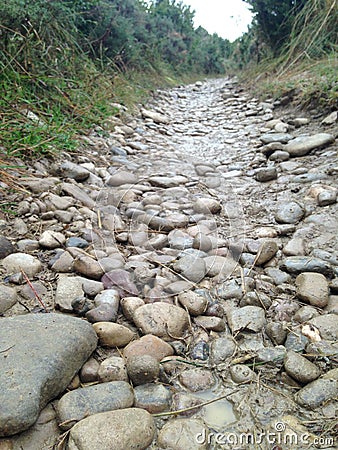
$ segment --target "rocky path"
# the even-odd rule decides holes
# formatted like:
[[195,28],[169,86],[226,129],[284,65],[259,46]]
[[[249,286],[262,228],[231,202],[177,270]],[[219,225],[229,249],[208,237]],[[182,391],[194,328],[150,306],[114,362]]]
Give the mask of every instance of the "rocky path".
[[271,100],[264,103],[250,97],[232,80],[223,78],[160,92],[134,116],[120,106],[120,118],[113,118],[83,138],[81,153],[61,156],[60,162],[38,161],[19,180],[25,191],[7,195],[15,205],[16,217],[4,215],[0,223],[1,284],[0,297],[0,449],[63,449],[75,450],[146,449],[276,449],[335,448],[338,344],[337,173],[337,112],[320,119],[283,109]]

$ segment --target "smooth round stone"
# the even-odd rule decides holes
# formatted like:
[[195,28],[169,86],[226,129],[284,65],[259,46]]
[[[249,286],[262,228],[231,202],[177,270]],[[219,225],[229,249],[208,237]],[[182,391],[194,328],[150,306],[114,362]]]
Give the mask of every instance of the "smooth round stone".
[[133,184],[137,183],[137,177],[135,174],[121,170],[119,170],[108,179],[107,184],[108,186],[117,187],[126,184]]
[[224,331],[226,327],[225,322],[222,318],[213,316],[196,316],[194,320],[195,324],[199,326],[208,331],[214,331],[219,332]]
[[294,318],[297,322],[302,323],[309,321],[309,320],[318,315],[318,313],[317,309],[311,306],[307,306],[307,305],[302,307],[295,313]]
[[256,265],[262,265],[271,260],[276,254],[278,250],[278,246],[276,242],[272,240],[267,240],[262,243],[258,251],[258,255],[256,261]]
[[287,331],[283,327],[282,323],[278,322],[268,322],[265,327],[265,330],[267,334],[274,344],[280,345],[283,344],[285,340],[287,335]]
[[135,401],[134,406],[138,408],[142,408],[152,414],[160,413],[166,411],[170,410],[172,396],[170,390],[161,384],[148,383],[137,386],[134,389]]
[[208,441],[209,431],[202,419],[184,418],[170,420],[161,430],[158,435],[157,445],[161,448],[175,450],[206,450],[209,446]]
[[308,322],[315,326],[319,331],[322,338],[330,341],[338,341],[338,322],[336,314],[327,314],[315,317]]
[[134,356],[150,355],[156,358],[159,363],[163,358],[174,355],[173,347],[163,340],[156,336],[149,334],[141,337],[140,339],[133,341],[124,348],[123,354],[124,358],[128,359]]
[[221,212],[222,208],[222,207],[219,201],[215,199],[206,197],[204,198],[199,198],[194,202],[193,207],[193,208],[196,213],[211,214],[217,214]]
[[106,359],[100,364],[98,371],[98,377],[101,382],[118,381],[124,381],[128,382],[128,376],[124,359],[120,357],[113,356]]
[[280,143],[285,144],[291,140],[292,139],[292,135],[285,133],[266,133],[268,134],[263,134],[260,138],[260,139],[264,144],[268,144],[276,142]]
[[333,135],[326,133],[319,133],[311,136],[301,136],[291,140],[285,147],[285,150],[292,156],[301,156],[305,155],[312,150],[316,148],[325,146],[335,141]]
[[62,430],[66,430],[70,428],[78,422],[86,417],[103,412],[127,408],[133,406],[134,400],[134,393],[132,387],[127,383],[123,381],[115,381],[89,386],[71,391],[65,394],[57,403],[57,414],[59,426]]
[[235,383],[246,383],[251,381],[255,379],[256,378],[256,374],[255,373],[252,369],[247,366],[243,364],[238,364],[230,367],[230,375],[232,379]]
[[6,237],[2,236],[0,236],[0,259],[2,259],[16,251],[15,248],[11,242]]
[[180,374],[179,379],[182,385],[184,385],[188,389],[193,392],[209,389],[215,384],[215,380],[211,372],[205,369],[193,368],[195,369],[190,369],[186,370]]
[[82,278],[82,288],[84,293],[90,297],[94,297],[98,294],[104,290],[104,288],[103,283],[93,280]]
[[186,279],[195,283],[199,282],[203,279],[206,274],[206,265],[204,259],[191,256],[182,256],[174,265],[174,270],[183,275]]
[[168,238],[170,248],[181,250],[187,249],[188,248],[192,248],[193,244],[193,239],[191,236],[184,232],[180,230],[174,230],[169,233]]
[[34,276],[42,270],[42,265],[40,261],[35,257],[31,255],[23,253],[14,253],[5,257],[2,261],[2,265],[8,275],[13,274],[19,273],[22,271],[26,274],[29,279],[34,278]]
[[324,274],[322,275],[332,276],[333,272],[331,265],[327,262],[321,259],[312,257],[298,256],[292,256],[283,260],[280,268],[292,274],[298,274],[304,272],[314,272]]
[[276,285],[279,285],[285,283],[289,283],[291,279],[290,275],[276,268],[272,267],[266,267],[264,271],[273,281]]
[[66,247],[74,247],[83,249],[87,248],[89,244],[85,239],[77,237],[70,237],[66,242]]
[[277,171],[275,167],[271,167],[273,168],[262,168],[257,171],[255,177],[256,180],[260,182],[265,182],[277,179],[278,173],[277,175]]
[[297,289],[297,295],[299,299],[305,302],[309,303],[313,306],[322,308],[326,306],[328,302],[329,290],[328,282],[323,274],[317,273],[308,272],[306,273],[302,273],[298,275],[295,282]]
[[102,266],[94,259],[88,256],[83,255],[77,257],[74,261],[73,266],[73,270],[85,276],[99,281],[104,273]]
[[80,379],[82,383],[87,383],[96,382],[98,379],[99,362],[93,358],[91,358],[85,362],[81,369],[80,374]]
[[154,438],[156,429],[153,417],[146,410],[139,408],[129,408],[96,414],[83,419],[72,428],[69,437],[68,450],[88,450],[127,449],[133,449],[144,450],[149,447]]
[[295,394],[295,401],[302,406],[312,409],[316,408],[325,403],[334,399],[338,396],[338,381],[334,379],[326,379],[320,378],[308,384]]
[[324,190],[318,194],[317,201],[318,205],[321,206],[327,206],[336,203],[337,197],[337,192],[332,190]]
[[120,297],[119,292],[115,289],[104,289],[106,290],[102,290],[99,294],[95,296],[94,303],[95,301],[95,306],[99,306],[104,304],[108,304],[113,307],[117,314],[117,312],[119,307]]
[[217,365],[223,363],[232,356],[234,355],[236,348],[236,344],[234,340],[231,336],[227,336],[229,337],[224,337],[218,338],[212,341],[210,349],[210,359],[214,365]]
[[112,305],[105,303],[103,303],[97,307],[92,309],[86,313],[86,319],[91,323],[116,321],[117,315],[116,310]]
[[[31,239],[21,239],[23,240],[19,240],[16,244],[19,251],[20,252],[24,253],[27,252],[31,252],[35,251],[39,249],[39,243],[37,240]],[[1,254],[1,249],[0,252],[0,259],[2,259]],[[0,250],[1,248],[1,242],[0,244]],[[14,252],[9,252],[12,253]]]
[[110,322],[97,322],[92,326],[97,334],[99,340],[99,344],[105,347],[123,347],[127,345],[131,340],[135,338],[135,333],[125,326]]
[[288,375],[297,381],[304,384],[308,383],[315,380],[320,376],[321,372],[319,368],[313,363],[298,353],[292,351],[288,351],[284,359],[284,367]]
[[303,352],[305,349],[309,341],[308,338],[303,335],[299,333],[295,334],[296,333],[289,332],[289,333],[284,344],[285,348],[289,351],[292,350],[296,352]]
[[282,150],[278,150],[276,151],[270,155],[269,160],[277,162],[280,162],[289,160],[290,156],[288,152]]
[[128,374],[130,378],[134,385],[140,385],[152,382],[158,378],[160,370],[160,366],[158,360],[154,357],[150,355],[137,355],[128,358],[126,365]]
[[206,297],[204,297],[192,291],[189,291],[178,294],[178,298],[179,302],[181,303],[183,307],[187,309],[189,313],[190,314],[194,316],[198,316],[204,313],[207,307],[208,302]]
[[57,259],[53,258],[50,262],[50,264],[53,263],[51,267],[51,268],[54,272],[61,273],[69,273],[73,271],[73,267],[74,259],[69,253],[68,251],[65,251],[58,255]]
[[292,201],[291,202],[279,204],[276,211],[275,216],[276,221],[279,223],[294,224],[299,222],[304,217],[305,211],[302,205],[296,202]]
[[17,293],[15,289],[7,286],[1,285],[0,286],[0,314],[2,314],[12,307],[17,302],[18,298]]

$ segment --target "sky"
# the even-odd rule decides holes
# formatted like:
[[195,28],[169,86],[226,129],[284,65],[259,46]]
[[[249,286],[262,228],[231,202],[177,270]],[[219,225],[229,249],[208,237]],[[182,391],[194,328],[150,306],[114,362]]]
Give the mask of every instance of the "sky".
[[252,15],[248,8],[248,6],[243,0],[183,0],[184,4],[191,6],[191,10],[195,10],[195,14],[194,23],[196,27],[201,26],[207,30],[211,34],[216,33],[222,37],[233,41],[239,37],[245,32],[252,19]]

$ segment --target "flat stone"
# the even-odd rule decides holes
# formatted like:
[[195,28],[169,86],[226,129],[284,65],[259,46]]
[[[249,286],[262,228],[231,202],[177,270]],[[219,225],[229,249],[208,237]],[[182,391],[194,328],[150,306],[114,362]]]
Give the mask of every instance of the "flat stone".
[[0,314],[2,314],[12,307],[17,302],[18,298],[16,290],[14,288],[0,284]]
[[338,322],[336,314],[327,314],[315,317],[308,322],[315,326],[319,331],[322,338],[331,341],[338,341]]
[[151,334],[166,339],[174,339],[182,337],[189,327],[189,315],[185,310],[179,307],[161,302],[151,304],[147,304],[138,308],[135,312],[133,316],[134,323],[140,328],[143,334]]
[[2,259],[16,251],[15,248],[11,242],[6,237],[2,236],[0,236],[0,259]]
[[132,387],[127,383],[123,381],[114,381],[85,387],[68,392],[57,402],[57,414],[59,426],[63,430],[67,430],[81,420],[88,416],[99,413],[120,409],[124,409],[133,406],[134,400],[134,395]]
[[84,181],[89,177],[90,173],[89,171],[80,165],[74,163],[70,161],[64,161],[59,167],[59,169],[61,176],[67,178],[71,178],[77,181]]
[[91,209],[95,208],[95,202],[85,191],[75,184],[67,183],[62,183],[61,186],[62,191],[66,192],[68,194],[85,206]]
[[138,408],[129,408],[96,414],[88,417],[82,420],[71,429],[67,450],[114,450],[131,449],[145,450],[151,443],[155,435],[155,426],[153,417],[145,410]]
[[312,409],[317,408],[323,404],[338,397],[338,380],[332,379],[326,379],[320,378],[308,384],[295,394],[295,401],[302,406]]
[[202,197],[203,198],[199,198],[193,203],[193,208],[196,213],[211,214],[217,214],[221,212],[222,208],[222,206],[220,202],[214,198]]
[[338,119],[338,112],[336,111],[334,111],[331,113],[323,119],[321,123],[324,125],[333,125]]
[[163,340],[156,336],[150,334],[144,336],[137,340],[133,341],[124,348],[123,355],[126,359],[136,355],[140,356],[145,355],[149,355],[155,357],[159,361],[168,356],[172,356],[174,353],[173,347]]
[[165,411],[169,411],[171,406],[172,395],[170,390],[161,384],[149,383],[134,387],[135,401],[134,407],[141,408],[152,414],[160,413]]
[[147,109],[143,108],[140,113],[144,116],[142,117],[148,118],[152,120],[156,123],[163,124],[168,124],[169,122],[169,118],[166,116],[162,114],[155,111],[151,111]]
[[131,278],[131,274],[124,270],[120,269],[116,269],[104,274],[101,281],[102,281],[106,289],[110,289],[112,288],[117,289],[121,297],[130,296],[138,296],[138,290]]
[[178,419],[173,419],[166,423],[159,433],[157,443],[160,448],[175,450],[205,450],[209,447],[208,440],[209,432],[207,427],[201,419],[185,418]]
[[171,177],[161,176],[156,176],[150,177],[148,181],[149,181],[152,186],[155,186],[165,188],[170,188],[183,185],[188,182],[188,178],[178,175],[176,176]]
[[224,278],[232,273],[237,264],[231,257],[227,257],[215,255],[216,256],[209,256],[204,259],[206,266],[207,272],[206,274],[211,277],[215,276],[220,275],[224,276]]
[[304,136],[298,137],[289,141],[287,145],[285,146],[285,150],[292,156],[304,156],[312,150],[317,148],[326,146],[334,142],[334,138],[333,135],[326,133],[321,133],[310,136]]
[[288,143],[293,138],[292,135],[285,133],[267,133],[260,136],[260,140],[264,143],[262,144],[268,144],[276,142],[284,144]]
[[320,206],[327,206],[336,203],[337,199],[337,191],[333,190],[322,190],[318,195],[317,200],[317,204]]
[[296,202],[292,201],[291,202],[283,203],[277,205],[277,209],[275,214],[275,218],[278,223],[289,224],[294,224],[299,222],[304,217],[305,211],[302,205]]
[[205,316],[201,315],[196,317],[194,321],[196,325],[197,325],[208,331],[212,331],[221,332],[225,330],[226,326],[225,322],[222,318],[213,316]]
[[293,351],[288,351],[284,359],[284,367],[288,375],[297,381],[304,384],[308,383],[315,380],[320,376],[321,372],[319,368],[313,363],[300,354]]
[[18,273],[22,271],[26,274],[29,279],[34,278],[34,276],[42,270],[42,265],[40,261],[35,257],[31,255],[23,253],[14,253],[5,257],[2,261],[2,265],[6,271],[8,275]]
[[0,376],[0,383],[2,387],[0,394],[1,407],[0,416],[0,436],[8,436],[26,430],[35,422],[41,409],[51,400],[65,390],[74,376],[89,357],[96,347],[97,337],[91,325],[79,319],[57,314],[50,313],[48,314],[33,314],[1,319],[0,338],[3,349],[8,351],[1,353]]
[[110,322],[97,322],[92,326],[97,334],[99,340],[99,344],[105,347],[124,347],[135,338],[135,333],[125,326]]
[[302,273],[298,275],[295,282],[297,289],[297,295],[299,299],[317,307],[324,308],[328,304],[329,288],[328,283],[324,275],[317,273],[308,272],[306,273]]
[[265,313],[263,309],[259,307],[250,305],[244,307],[231,310],[227,312],[227,316],[229,327],[234,334],[237,331],[246,329],[247,330],[255,332],[258,332],[262,330],[266,322]]
[[333,271],[331,266],[328,262],[321,259],[317,258],[302,256],[291,256],[283,260],[280,268],[292,274],[298,274],[304,272],[314,272],[324,274],[322,275],[332,276]]
[[305,241],[301,238],[294,238],[287,242],[283,249],[283,253],[288,256],[302,256],[306,254],[305,243]]

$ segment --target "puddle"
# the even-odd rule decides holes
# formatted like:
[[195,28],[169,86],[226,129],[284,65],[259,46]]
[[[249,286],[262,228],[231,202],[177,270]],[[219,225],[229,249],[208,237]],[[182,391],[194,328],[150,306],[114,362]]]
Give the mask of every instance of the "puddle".
[[[230,424],[236,422],[237,419],[233,411],[232,403],[225,399],[221,399],[203,407],[201,411],[201,415],[207,426],[217,431],[221,431],[225,427]],[[200,393],[195,394],[196,397],[205,401],[211,400],[222,395],[211,391],[205,391]]]

